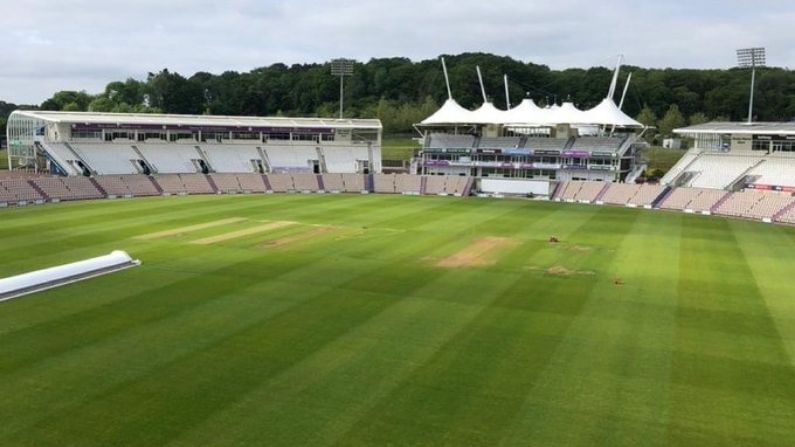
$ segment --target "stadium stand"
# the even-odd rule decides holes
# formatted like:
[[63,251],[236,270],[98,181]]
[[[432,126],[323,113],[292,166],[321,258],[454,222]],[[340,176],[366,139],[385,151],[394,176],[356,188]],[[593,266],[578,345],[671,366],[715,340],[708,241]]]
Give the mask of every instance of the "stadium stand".
[[395,176],[395,188],[396,192],[403,194],[420,194],[421,190],[421,185],[422,177],[415,175],[404,174],[400,174]]
[[263,146],[268,158],[272,171],[276,173],[303,172],[311,172],[312,170],[308,163],[308,160],[318,160],[318,154],[315,148],[310,146],[280,147],[271,147]]
[[470,179],[470,177],[458,176],[448,176],[447,182],[445,184],[444,192],[447,194],[457,196],[462,196],[465,190]]
[[98,176],[94,178],[100,186],[110,196],[153,196],[159,194],[154,185],[148,177],[136,175],[129,175],[117,176],[110,175],[108,176]]
[[621,137],[584,137],[575,139],[570,149],[574,150],[589,151],[601,151],[612,152],[618,149],[627,138]]
[[685,173],[693,173],[692,178],[685,184],[678,186],[686,186],[704,188],[712,188],[721,189],[729,187],[747,171],[762,161],[761,157],[739,155],[707,154],[703,154],[686,169]]
[[699,153],[692,151],[685,154],[663,177],[660,181],[663,184],[670,184],[674,182],[698,157]]
[[526,148],[536,150],[562,150],[569,144],[570,140],[562,138],[527,138],[525,145]]
[[159,174],[153,176],[154,180],[161,188],[164,194],[187,194],[187,190],[181,180],[178,174]]
[[791,194],[772,192],[748,190],[749,191],[731,193],[728,198],[715,208],[715,213],[721,215],[754,219],[771,219],[778,213],[788,206],[793,202],[793,198]]
[[374,174],[373,178],[374,180],[374,192],[379,193],[386,193],[390,194],[396,192],[396,174]]
[[291,175],[293,180],[293,184],[296,191],[307,192],[315,192],[319,191],[319,186],[316,174],[306,173],[295,173]]
[[560,196],[561,200],[569,201],[588,202],[588,203],[596,201],[601,192],[611,184],[600,182],[576,181],[569,181],[562,187],[564,188]]
[[727,192],[722,190],[699,188],[675,188],[665,201],[659,205],[662,209],[685,210],[689,210],[697,212],[711,212],[713,208],[727,195]]
[[295,189],[292,176],[288,174],[283,174],[278,173],[274,174],[268,174],[267,178],[270,184],[272,191],[277,192],[282,192],[295,191]]
[[793,202],[774,216],[774,221],[778,222],[791,224],[795,224],[795,200]]
[[622,205],[651,206],[655,200],[662,194],[665,189],[663,185],[641,184],[611,184],[601,199],[604,203]]
[[521,143],[521,137],[481,137],[478,143],[479,148],[495,149],[516,148],[520,147]]
[[344,186],[344,190],[342,191],[355,193],[358,192],[362,192],[366,190],[364,180],[364,176],[356,174],[342,174],[342,179]]
[[369,156],[367,147],[361,148],[334,148],[334,150],[321,150],[325,164],[326,171],[330,173],[352,173],[358,171],[360,162],[369,162]]
[[207,175],[200,174],[179,174],[179,177],[186,191],[190,194],[213,194],[217,192],[212,186]]
[[0,178],[0,203],[5,204],[13,204],[26,203],[44,200],[45,198],[35,189],[31,185],[27,180],[19,179],[10,179]]
[[97,199],[105,197],[94,185],[88,178],[82,177],[44,177],[31,180],[47,197],[64,201],[92,199]]
[[245,145],[202,145],[201,147],[206,155],[212,170],[219,173],[244,173],[255,172],[255,166],[251,160],[263,162],[256,147]]
[[134,147],[138,150],[151,165],[158,174],[172,174],[190,172],[201,172],[195,161],[203,159],[195,146],[177,144],[166,145],[146,144],[141,144]]
[[795,187],[795,176],[792,175],[795,170],[795,158],[772,156],[766,158],[763,162],[754,167],[748,174],[749,184],[772,185],[786,187]]
[[136,174],[140,172],[135,163],[142,158],[133,149],[131,145],[113,144],[73,144],[74,149],[79,151],[86,160],[91,168],[99,174],[104,175]]
[[322,179],[325,191],[330,192],[341,192],[345,190],[345,186],[343,182],[342,174],[322,174]]
[[426,176],[426,184],[425,195],[437,195],[446,194],[446,189],[447,179],[454,177],[446,176]]
[[471,135],[459,135],[440,133],[431,133],[429,137],[429,142],[428,147],[437,149],[458,148],[472,148],[475,143],[475,137]]

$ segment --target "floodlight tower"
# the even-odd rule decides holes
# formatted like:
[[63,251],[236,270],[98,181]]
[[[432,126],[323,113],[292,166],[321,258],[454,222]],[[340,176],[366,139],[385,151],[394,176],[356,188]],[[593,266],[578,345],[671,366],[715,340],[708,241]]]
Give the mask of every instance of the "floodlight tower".
[[348,59],[335,59],[331,61],[331,74],[340,78],[340,93],[339,108],[340,119],[343,119],[344,103],[344,80],[345,76],[352,76],[354,71],[354,65],[355,61]]
[[737,50],[738,66],[746,68],[751,66],[752,72],[748,118],[748,124],[752,124],[753,116],[754,86],[755,84],[755,70],[757,66],[764,66],[766,63],[766,52],[765,48],[747,48]]

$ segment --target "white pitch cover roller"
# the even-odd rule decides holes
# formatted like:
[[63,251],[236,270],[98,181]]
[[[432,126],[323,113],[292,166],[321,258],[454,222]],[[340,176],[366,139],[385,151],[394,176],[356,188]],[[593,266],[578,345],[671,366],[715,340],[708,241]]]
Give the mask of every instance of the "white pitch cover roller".
[[134,260],[127,252],[116,250],[107,255],[44,269],[6,278],[0,280],[0,302],[61,286],[106,274],[142,265],[139,260]]

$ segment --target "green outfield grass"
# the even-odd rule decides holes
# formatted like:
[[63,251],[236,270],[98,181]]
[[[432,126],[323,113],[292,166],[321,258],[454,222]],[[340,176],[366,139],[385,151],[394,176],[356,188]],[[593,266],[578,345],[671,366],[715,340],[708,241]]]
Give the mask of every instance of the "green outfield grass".
[[385,137],[382,141],[382,158],[385,160],[410,160],[415,150],[419,149],[420,147],[416,142],[409,137]]
[[335,195],[201,196],[89,202],[0,210],[0,277],[124,249],[144,262],[141,267],[0,304],[0,446],[452,445],[647,446],[792,445],[795,434],[795,292],[790,275],[795,261],[795,228],[666,212],[555,203],[426,197]]

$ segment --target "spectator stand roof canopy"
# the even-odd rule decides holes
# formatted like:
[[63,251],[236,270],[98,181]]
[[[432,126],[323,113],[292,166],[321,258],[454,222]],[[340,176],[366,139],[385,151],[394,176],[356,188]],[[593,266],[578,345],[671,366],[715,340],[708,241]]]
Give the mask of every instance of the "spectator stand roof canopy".
[[244,128],[253,127],[322,128],[365,129],[375,129],[380,130],[382,126],[380,120],[374,119],[297,118],[281,117],[190,115],[168,114],[112,113],[34,111],[15,111],[9,119],[9,124],[15,116],[39,120],[54,123],[70,123],[92,125],[139,125],[143,126],[160,125],[167,126]]
[[673,130],[676,133],[685,136],[693,136],[709,134],[726,135],[770,135],[795,136],[795,122],[755,122],[751,124],[744,122],[712,122]]
[[548,127],[562,124],[610,126],[621,128],[644,128],[642,124],[622,112],[612,99],[607,98],[594,108],[585,111],[578,109],[572,102],[567,102],[558,107],[540,108],[530,99],[526,99],[515,107],[507,111],[499,110],[490,102],[485,102],[478,109],[471,111],[464,108],[452,99],[448,99],[443,106],[432,115],[417,125],[421,127],[495,124],[507,127]]

